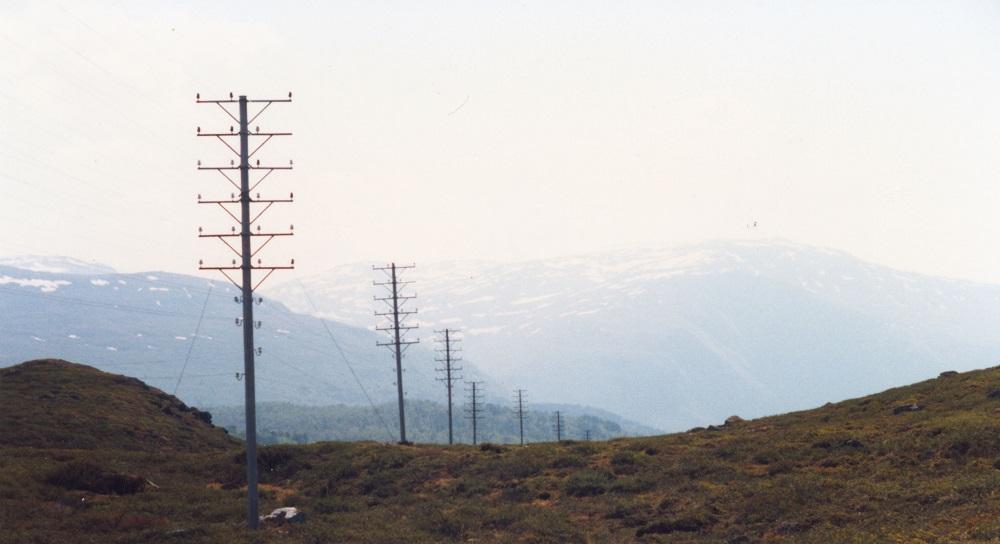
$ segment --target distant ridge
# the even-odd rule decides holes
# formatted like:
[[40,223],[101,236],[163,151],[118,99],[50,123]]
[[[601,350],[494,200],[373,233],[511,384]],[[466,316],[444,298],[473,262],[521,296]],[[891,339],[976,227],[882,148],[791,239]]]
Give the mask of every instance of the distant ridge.
[[[866,394],[935,375],[946,369],[966,370],[990,364],[1000,350],[1000,286],[911,273],[865,261],[840,251],[777,240],[726,240],[644,250],[620,250],[508,263],[471,262],[422,262],[410,277],[419,288],[421,325],[426,328],[453,327],[466,332],[465,354],[497,382],[529,388],[533,402],[597,406],[646,425],[670,431],[716,423],[734,413],[759,417]],[[359,326],[369,322],[367,302],[372,297],[368,270],[360,262],[270,287],[268,292],[295,311],[314,312],[301,293],[306,286],[319,314]]]
[[116,273],[116,269],[104,264],[84,261],[70,257],[54,256],[23,255],[19,256],[0,257],[0,266],[7,266],[35,272],[42,272],[66,274],[111,274]]

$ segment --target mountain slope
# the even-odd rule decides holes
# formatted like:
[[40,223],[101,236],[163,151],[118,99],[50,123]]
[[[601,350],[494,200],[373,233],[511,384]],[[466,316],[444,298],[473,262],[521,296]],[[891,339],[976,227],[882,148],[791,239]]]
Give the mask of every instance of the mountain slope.
[[[602,442],[470,447],[326,443],[303,446],[274,446],[261,449],[262,510],[292,505],[307,513],[304,525],[262,530],[252,538],[258,542],[369,542],[373,543],[504,542],[575,543],[650,542],[712,543],[723,542],[985,542],[1000,539],[1000,504],[995,497],[1000,481],[1000,367],[947,376],[807,411],[664,436]],[[245,542],[251,537],[238,527],[243,515],[241,455],[233,451],[199,454],[180,452],[154,454],[110,448],[101,451],[100,462],[157,483],[130,494],[103,494],[73,489],[50,477],[90,452],[0,445],[0,504],[1,542],[128,542],[171,541],[226,543]],[[33,394],[51,388],[52,376],[41,376],[33,393],[4,394],[8,402],[32,406]],[[96,419],[79,432],[92,432]]]
[[[476,262],[422,264],[407,277],[416,281],[421,320],[424,328],[461,327],[466,331],[465,355],[499,381],[528,387],[535,401],[595,405],[658,428],[676,430],[720,421],[729,415],[761,416],[868,393],[950,369],[970,369],[989,363],[1000,349],[1000,338],[993,333],[1000,324],[1000,287],[905,273],[864,262],[844,253],[775,241],[759,242],[718,242],[652,251],[623,251],[509,264]],[[371,269],[359,265],[341,267],[303,280],[323,316],[357,324],[363,322],[370,299]],[[297,311],[309,311],[299,283],[274,286],[272,294]]]
[[[31,359],[54,358],[87,361],[98,368],[140,378],[195,405],[242,404],[244,385],[235,376],[243,371],[242,335],[234,320],[241,312],[234,299],[238,291],[230,285],[189,276],[163,273],[120,274],[47,272],[0,266],[0,313],[15,318],[0,320],[0,336],[3,340],[0,367]],[[256,320],[262,323],[256,334],[256,344],[263,352],[257,359],[257,400],[322,405],[333,403],[367,404],[369,396],[377,403],[396,398],[391,353],[375,344],[384,338],[364,329],[293,313],[279,303],[266,299],[254,308]],[[408,351],[404,360],[407,394],[412,398],[442,398],[444,389],[435,379],[433,354],[429,347],[419,345]],[[470,363],[465,374],[488,380]],[[38,266],[48,269],[57,265],[50,258]],[[19,259],[25,267],[40,263],[33,260]]]

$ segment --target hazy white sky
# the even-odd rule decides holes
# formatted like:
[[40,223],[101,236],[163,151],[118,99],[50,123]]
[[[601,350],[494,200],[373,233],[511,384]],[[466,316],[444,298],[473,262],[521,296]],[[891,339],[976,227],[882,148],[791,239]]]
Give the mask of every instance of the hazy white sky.
[[273,106],[258,122],[262,130],[293,130],[294,138],[260,152],[264,163],[295,159],[296,171],[273,176],[260,192],[276,196],[295,190],[298,202],[264,221],[265,229],[295,223],[297,236],[266,251],[273,260],[294,256],[303,274],[351,261],[534,258],[612,248],[655,246],[717,238],[774,237],[842,249],[876,262],[929,273],[1000,282],[1000,6],[995,2],[778,2],[363,2],[4,2],[0,8],[0,56],[5,77],[0,82],[0,254],[57,254],[104,262],[123,270],[156,269],[193,273],[198,259],[229,259],[223,250],[195,238],[196,228],[229,229],[224,214],[195,205],[195,195],[228,196],[228,184],[217,174],[195,172],[195,161],[229,160],[222,145],[194,137],[195,126],[227,130],[231,122],[222,112],[194,102],[195,93],[221,97],[231,91],[261,98],[295,93],[295,103]]

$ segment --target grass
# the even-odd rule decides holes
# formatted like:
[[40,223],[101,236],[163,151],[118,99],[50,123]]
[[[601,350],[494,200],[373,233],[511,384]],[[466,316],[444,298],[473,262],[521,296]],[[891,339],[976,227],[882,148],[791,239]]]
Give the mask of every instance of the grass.
[[[162,393],[85,367],[63,363],[31,363],[31,380],[10,380],[11,368],[0,371],[0,405],[4,436],[0,438],[0,542],[372,542],[728,542],[879,543],[995,542],[1000,540],[1000,396],[1000,368],[944,377],[812,410],[666,436],[587,443],[470,446],[388,445],[367,442],[265,447],[260,452],[262,513],[280,506],[296,506],[307,513],[307,523],[250,534],[243,530],[244,470],[241,445],[179,407],[166,414]],[[68,406],[54,400],[45,409],[76,419],[72,430],[28,402],[55,389]],[[100,486],[106,480],[143,483],[131,494]],[[120,417],[100,406],[86,406],[100,399],[119,404]],[[918,404],[921,410],[895,413],[898,405]],[[129,425],[167,437],[167,442],[138,432]],[[26,417],[34,421],[28,428],[19,428]]]

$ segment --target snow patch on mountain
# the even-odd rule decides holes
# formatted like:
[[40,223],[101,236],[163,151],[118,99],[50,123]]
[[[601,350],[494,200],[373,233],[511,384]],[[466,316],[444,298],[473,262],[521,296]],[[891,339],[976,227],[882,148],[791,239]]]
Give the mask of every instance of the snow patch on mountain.
[[57,291],[60,286],[68,286],[72,284],[71,282],[64,280],[32,279],[28,279],[16,278],[5,275],[0,276],[0,285],[9,284],[13,284],[22,287],[33,287],[37,288],[44,293],[49,293]]

